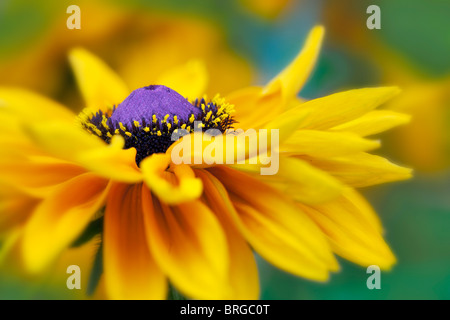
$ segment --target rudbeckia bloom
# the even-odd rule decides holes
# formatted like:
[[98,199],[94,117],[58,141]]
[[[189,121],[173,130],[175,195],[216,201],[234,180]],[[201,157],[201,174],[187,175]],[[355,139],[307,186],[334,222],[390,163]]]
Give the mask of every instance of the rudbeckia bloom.
[[[1,169],[5,192],[30,202],[14,211],[2,212],[1,227],[6,230],[8,255],[17,254],[27,272],[37,273],[48,267],[55,258],[95,224],[101,224],[101,255],[106,292],[110,298],[161,299],[166,297],[169,282],[187,297],[198,299],[256,299],[259,293],[258,274],[253,251],[281,269],[308,279],[323,281],[339,268],[334,253],[364,266],[375,264],[388,270],[396,260],[382,237],[382,227],[375,213],[355,188],[409,178],[410,170],[393,164],[382,158],[366,152],[379,146],[379,142],[364,138],[408,121],[404,114],[373,110],[398,92],[397,88],[369,88],[342,92],[308,102],[296,97],[315,63],[323,36],[323,27],[316,27],[311,32],[304,47],[291,64],[264,87],[250,87],[235,92],[224,98],[203,98],[201,92],[196,92],[202,76],[186,77],[183,68],[174,74],[170,82],[178,85],[167,87],[164,82],[130,91],[118,76],[97,58],[82,49],[73,49],[70,59],[87,107],[77,116],[56,103],[20,89],[0,89],[3,151]],[[192,127],[194,120],[202,120],[204,124],[226,136],[230,128],[279,129],[279,171],[273,175],[260,175],[261,164],[242,164],[174,163],[170,153],[180,142],[199,137]],[[177,128],[184,128],[191,134],[174,143],[167,138]],[[200,138],[205,140],[205,133],[200,132]]]

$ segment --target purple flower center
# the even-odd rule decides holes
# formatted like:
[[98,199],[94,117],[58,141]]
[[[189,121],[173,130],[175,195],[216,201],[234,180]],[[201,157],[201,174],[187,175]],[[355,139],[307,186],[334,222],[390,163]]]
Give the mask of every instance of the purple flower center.
[[209,102],[204,99],[197,99],[191,103],[175,91],[162,85],[153,85],[135,90],[122,102],[110,112],[104,112],[100,110],[94,114],[88,114],[82,113],[79,118],[83,127],[109,144],[114,135],[121,135],[125,140],[125,149],[136,148],[136,162],[138,166],[143,159],[155,153],[165,153],[173,142],[172,135],[175,131],[179,135],[189,134],[198,129],[205,131],[209,129],[217,129],[224,133],[233,125],[234,121],[231,115],[234,107],[218,97]]
[[134,90],[123,102],[119,104],[111,116],[111,122],[117,126],[120,122],[126,126],[132,126],[134,121],[146,120],[150,124],[154,114],[158,119],[162,119],[169,114],[168,121],[172,121],[175,114],[180,119],[188,119],[192,113],[197,118],[203,111],[199,108],[194,106],[185,98],[175,91],[163,85],[152,85]]

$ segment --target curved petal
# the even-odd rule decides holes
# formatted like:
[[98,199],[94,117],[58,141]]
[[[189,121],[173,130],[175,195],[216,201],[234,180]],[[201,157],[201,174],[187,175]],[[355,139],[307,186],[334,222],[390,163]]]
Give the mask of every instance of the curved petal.
[[198,200],[172,207],[153,199],[149,190],[144,187],[142,196],[147,240],[155,259],[173,283],[181,292],[194,299],[225,299],[230,297],[231,290],[229,286],[228,272],[229,266],[227,242],[223,230],[214,214],[203,203]]
[[380,232],[380,223],[374,212],[361,196],[349,188],[341,198],[329,203],[320,205],[306,206],[299,204],[303,211],[307,213],[319,226],[328,237],[334,252],[343,257],[362,266],[367,267],[371,265],[377,265],[384,269],[390,269],[396,260],[389,247],[385,242]]
[[176,204],[193,200],[198,198],[201,196],[203,188],[200,180],[196,178],[191,168],[185,164],[176,165],[172,167],[173,173],[166,170],[171,162],[170,154],[153,154],[153,155],[145,159],[141,163],[141,167],[145,183],[147,184],[155,195],[165,203],[170,204]]
[[251,249],[235,225],[229,213],[226,202],[217,188],[214,183],[215,178],[205,170],[196,170],[197,175],[201,178],[205,187],[204,196],[208,206],[216,215],[225,231],[229,251],[230,261],[230,268],[229,272],[231,285],[233,292],[231,299],[237,299],[254,300],[259,298],[259,290],[258,269]]
[[6,184],[2,181],[0,184],[0,240],[3,233],[14,229],[16,226],[23,225],[33,211],[37,204],[38,200],[25,194],[11,185]]
[[73,178],[86,172],[84,168],[71,163],[48,157],[39,157],[17,157],[14,159],[0,161],[0,173],[2,181],[12,186],[33,197],[40,198],[46,198],[61,184]]
[[390,129],[400,125],[405,124],[409,122],[411,118],[409,115],[388,110],[374,110],[356,119],[342,124],[332,128],[330,130],[334,132],[351,132],[359,135],[360,136],[366,136],[376,134]]
[[249,87],[235,91],[226,96],[226,101],[235,106],[234,118],[236,121],[235,127],[241,129],[258,128],[260,127],[282,111],[281,96],[277,93],[273,94],[263,95],[263,87]]
[[310,110],[309,116],[302,124],[303,128],[319,130],[329,129],[358,118],[369,112],[398,94],[401,91],[396,87],[380,87],[376,88],[367,88],[351,90],[337,93],[320,98],[308,101],[293,108],[291,112],[297,111],[301,112],[306,109]]
[[81,48],[75,48],[70,51],[69,55],[69,59],[77,80],[78,85],[84,98],[87,107],[93,111],[104,110],[108,107],[119,104],[129,95],[130,91],[118,75],[113,71],[102,61],[97,57],[91,53]]
[[194,100],[203,96],[206,90],[208,82],[208,76],[205,64],[199,60],[192,60],[185,64],[166,71],[166,72],[159,76],[157,83],[169,87],[190,100]]
[[49,123],[44,125],[38,124],[29,127],[33,139],[45,150],[56,157],[78,164],[89,170],[107,178],[125,182],[138,182],[142,180],[142,176],[135,162],[136,149],[132,148],[123,151],[124,139],[119,136],[114,136],[110,145],[107,144],[97,137],[93,136],[81,129],[74,126],[66,125],[59,123]]
[[237,128],[243,129],[245,130],[251,128],[261,128],[266,123],[281,113],[284,109],[284,105],[282,100],[282,96],[279,91],[274,91],[263,95],[263,89],[260,87],[250,87],[232,93],[226,97],[226,101],[235,106],[235,110],[234,117],[237,122],[233,125]]
[[301,157],[301,158],[338,179],[344,183],[352,187],[364,187],[394,181],[405,180],[411,178],[411,169],[399,166],[382,157],[361,152],[355,154],[327,159],[322,159],[310,157]]
[[259,175],[261,166],[249,164],[243,165],[231,165],[231,167],[237,170],[254,174],[262,181],[278,189],[284,194],[289,196],[298,201],[305,203],[320,203],[332,200],[339,196],[342,190],[343,186],[338,180],[327,173],[312,166],[308,163],[299,159],[283,156],[279,158],[279,167],[278,172],[274,175],[269,175],[263,176]]
[[93,215],[104,205],[108,189],[108,181],[88,173],[74,178],[61,185],[50,197],[42,201],[36,209],[26,224],[21,242],[23,259],[26,269],[34,273],[42,271],[64,248],[70,245],[89,223]]
[[144,217],[142,193],[143,184],[132,185],[118,184],[112,186],[108,197],[104,219],[104,236],[103,240],[104,248],[103,254],[104,264],[104,275],[106,291],[109,297],[113,299],[165,299],[167,290],[167,282],[165,277],[154,261],[147,244],[144,228]]
[[310,155],[310,156],[323,158],[341,156],[364,151],[368,151],[380,147],[380,141],[369,140],[362,138],[356,134],[345,132],[333,132],[314,130],[298,130],[287,140],[281,144],[280,152],[292,155]]
[[310,75],[318,57],[325,31],[322,26],[316,26],[311,30],[303,47],[298,55],[291,63],[264,88],[264,94],[272,93],[280,89],[285,104],[291,99],[295,98],[297,94],[301,89]]
[[[240,172],[222,166],[207,169],[217,178],[215,184],[225,200],[229,211],[236,225],[254,249],[262,256],[276,266],[284,270],[300,276],[315,280],[323,281],[328,278],[329,271],[337,270],[338,266],[329,246],[322,233],[309,217],[300,210],[295,204],[275,190]],[[231,200],[227,197],[226,190],[230,194]]]
[[72,123],[76,117],[69,109],[58,103],[33,92],[19,88],[12,88],[2,87],[0,90],[0,108],[17,116],[20,121],[27,123],[27,122],[34,123],[37,121],[42,122],[53,121],[57,120],[66,123]]

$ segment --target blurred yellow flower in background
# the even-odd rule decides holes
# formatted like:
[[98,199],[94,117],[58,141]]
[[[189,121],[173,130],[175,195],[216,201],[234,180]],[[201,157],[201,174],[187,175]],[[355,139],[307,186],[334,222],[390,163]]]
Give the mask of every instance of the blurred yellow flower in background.
[[67,51],[74,46],[85,47],[106,60],[131,87],[141,87],[151,82],[157,82],[161,74],[199,58],[210,74],[222,75],[206,81],[204,93],[212,95],[219,91],[225,94],[250,83],[253,75],[253,70],[246,61],[233,52],[226,42],[225,35],[216,22],[196,16],[159,10],[140,10],[130,5],[109,3],[105,1],[77,1],[81,11],[82,22],[80,30],[69,30],[66,26],[66,20],[69,15],[65,14],[67,5],[65,2],[41,1],[37,7],[19,0],[10,2],[5,8],[12,15],[26,7],[40,11],[49,20],[48,25],[40,35],[27,44],[26,48],[5,53],[0,60],[0,84],[23,86],[51,96],[57,96],[72,107],[76,107],[77,100],[69,79],[70,75],[67,65]]
[[[74,123],[75,114],[57,103],[22,89],[4,88],[0,89],[1,121],[8,124],[0,134],[3,155],[0,166],[5,201],[19,198],[17,210],[2,212],[0,229],[7,240],[2,253],[5,258],[19,256],[25,270],[32,273],[42,272],[94,222],[104,219],[101,241],[105,288],[109,299],[142,298],[165,299],[167,292],[167,280],[188,297],[196,299],[256,299],[259,293],[258,273],[251,248],[279,268],[299,276],[322,281],[339,268],[333,253],[364,266],[375,264],[388,270],[396,260],[383,238],[381,223],[373,210],[354,188],[410,178],[410,170],[394,165],[389,160],[366,153],[379,146],[379,142],[364,138],[407,122],[409,117],[400,113],[375,109],[399,92],[395,87],[352,90],[305,102],[296,97],[317,60],[324,29],[316,26],[311,32],[303,49],[290,65],[264,87],[249,87],[233,92],[225,98],[205,103],[205,107],[218,116],[214,122],[225,136],[232,116],[239,128],[280,129],[280,168],[275,176],[260,176],[258,165],[199,165],[173,164],[169,147],[163,144],[177,125],[194,123],[191,116],[211,118],[196,105],[180,98],[179,93],[192,99],[203,96],[206,80],[217,75],[208,75],[201,61],[189,62],[176,69],[170,69],[161,74],[155,85],[135,90],[131,95],[128,85],[101,60],[83,49],[71,50],[70,60],[87,107],[80,117],[91,135]],[[165,98],[145,105],[146,118],[132,118],[139,101],[145,101],[157,94]],[[164,99],[177,102],[167,109],[159,110]],[[182,139],[196,138],[194,133]],[[126,123],[118,114],[128,117]],[[181,115],[191,109],[190,116]]]
[[259,15],[263,17],[272,19],[277,17],[283,12],[295,1],[300,1],[298,0],[268,0],[264,1],[252,0],[239,0],[242,6],[246,8],[254,13]]

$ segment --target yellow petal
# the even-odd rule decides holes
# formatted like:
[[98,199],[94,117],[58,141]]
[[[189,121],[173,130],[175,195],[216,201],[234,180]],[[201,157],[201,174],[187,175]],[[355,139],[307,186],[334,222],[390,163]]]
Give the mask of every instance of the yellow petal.
[[310,75],[314,67],[319,54],[323,37],[325,32],[323,26],[316,26],[310,31],[305,44],[300,52],[292,62],[264,88],[264,94],[275,92],[280,89],[283,97],[283,103],[287,103],[291,99],[295,98],[297,94],[301,89]]
[[23,224],[31,214],[38,202],[38,200],[25,194],[11,185],[8,185],[2,181],[0,184],[0,240],[3,234],[14,229],[16,227]]
[[17,117],[22,122],[29,123],[53,121],[57,120],[67,123],[72,123],[76,117],[70,110],[54,101],[27,90],[19,88],[8,88],[2,87],[0,90],[0,107],[3,112],[7,112]]
[[395,87],[381,87],[377,88],[367,88],[345,91],[309,101],[294,108],[299,111],[306,109],[311,109],[308,119],[304,122],[304,128],[308,128],[318,130],[328,129],[358,118],[377,107],[399,93],[399,89]]
[[60,184],[77,176],[86,172],[84,168],[65,161],[62,161],[55,158],[40,156],[31,156],[27,157],[23,155],[18,155],[12,159],[0,159],[0,174],[2,182],[14,187],[30,196],[38,198],[45,198],[51,194]]
[[102,61],[97,57],[91,53],[81,48],[75,48],[70,51],[69,55],[69,59],[77,80],[78,85],[82,93],[87,107],[93,111],[104,110],[108,107],[119,104],[129,95],[130,91],[118,75],[113,71]]
[[323,281],[327,279],[329,271],[337,270],[338,266],[329,246],[322,233],[306,214],[300,211],[295,204],[275,190],[248,176],[235,170],[221,166],[207,169],[217,178],[215,183],[222,195],[223,199],[227,199],[226,190],[230,195],[232,202],[228,199],[227,204],[228,209],[235,223],[250,244],[260,255],[279,268],[297,275],[311,279]]
[[226,234],[229,253],[230,265],[229,275],[233,294],[229,299],[238,299],[253,300],[259,298],[259,285],[257,265],[251,249],[235,225],[228,211],[227,205],[220,192],[214,183],[215,178],[205,170],[196,170],[197,175],[201,178],[205,187],[204,196],[208,206],[216,215],[220,223]]
[[[277,136],[270,131],[265,131],[263,135],[261,131],[252,130],[238,130],[221,135],[214,136],[201,132],[196,132],[184,136],[170,146],[166,152],[166,156],[170,156],[174,164],[188,164],[195,168],[205,168],[220,164],[248,162],[248,159],[261,155],[267,155],[270,151],[277,152],[278,148],[278,141]],[[283,134],[287,135],[291,128],[287,127]]]
[[242,89],[232,93],[226,97],[226,101],[235,106],[235,112],[234,117],[237,122],[234,126],[238,129],[261,128],[266,123],[278,115],[284,110],[284,106],[280,92],[281,91],[276,91],[264,94],[261,87],[250,87],[248,88]]
[[205,93],[208,82],[208,76],[205,64],[199,60],[192,60],[185,64],[168,70],[159,77],[156,83],[159,84],[164,85],[171,88],[190,100],[194,100],[197,98],[201,98]]
[[98,138],[73,125],[66,125],[59,123],[49,123],[44,125],[38,124],[29,127],[32,138],[45,150],[54,156],[80,165],[89,170],[107,178],[111,178],[118,181],[129,182],[138,182],[142,180],[142,176],[135,162],[136,149],[132,148],[123,151],[124,140],[119,136],[115,136],[109,145]]
[[[328,237],[334,252],[343,257],[351,261],[366,267],[373,265],[377,265],[384,269],[390,269],[395,262],[395,258],[385,241],[380,233],[380,224],[378,219],[373,211],[367,203],[353,190],[348,189],[342,197],[332,202],[326,204],[309,206],[299,205],[319,226]],[[356,203],[352,200],[355,199]]]
[[344,131],[345,132],[352,132],[361,136],[366,136],[376,134],[390,129],[397,126],[408,123],[411,117],[408,115],[388,110],[374,110],[356,119],[342,124],[330,129],[331,131],[338,132]]
[[164,202],[168,204],[176,204],[193,200],[198,198],[201,196],[203,188],[200,180],[196,178],[191,168],[185,164],[176,165],[172,167],[174,173],[166,171],[171,161],[169,154],[153,154],[153,155],[145,159],[141,163],[141,167],[144,179],[146,183],[152,191],[155,194]]
[[144,188],[142,197],[147,238],[149,246],[157,262],[161,268],[168,276],[177,289],[188,296],[195,299],[224,299],[230,297],[229,279],[227,273],[229,266],[227,242],[223,230],[214,214],[202,203],[198,200],[172,207],[160,202],[155,198],[153,199],[148,189]]
[[376,148],[380,146],[380,142],[376,141],[364,139],[355,134],[344,132],[331,132],[315,130],[298,130],[286,141],[280,145],[280,152],[292,155],[307,155],[324,158],[346,155],[363,151],[368,151]]
[[309,115],[310,110],[306,109],[298,112],[292,112],[288,111],[281,114],[273,119],[264,126],[265,129],[272,130],[279,130],[279,144],[281,145],[294,134],[295,131],[300,127],[303,122]]
[[70,180],[63,184],[48,198],[42,201],[28,221],[25,227],[22,242],[22,251],[25,267],[31,272],[35,273],[44,270],[55,258],[63,249],[70,245],[89,223],[93,215],[104,205],[108,189],[106,180],[97,177],[92,174],[84,174]]
[[89,170],[98,174],[101,176],[123,182],[133,183],[142,181],[143,177],[135,161],[136,155],[136,149],[132,148],[124,150],[124,139],[120,136],[114,136],[109,145],[103,144],[101,147],[82,152],[77,156],[76,161]]
[[275,187],[287,195],[299,201],[306,203],[319,203],[329,201],[339,196],[342,190],[343,186],[339,181],[327,173],[312,166],[306,162],[299,159],[286,157],[279,157],[279,171],[274,175],[260,176],[260,166],[251,164],[239,165],[231,165],[232,168],[254,174],[261,180]]
[[147,244],[144,227],[144,217],[142,193],[142,184],[133,185],[117,184],[112,187],[108,199],[104,217],[103,252],[105,285],[108,296],[112,299],[165,299],[167,290],[167,283],[165,277],[154,261]]
[[363,187],[388,182],[409,179],[411,176],[411,169],[401,167],[390,162],[386,159],[381,157],[365,153],[359,153],[351,155],[327,159],[323,159],[307,157],[302,157],[315,166],[335,177],[346,184],[353,187]]

